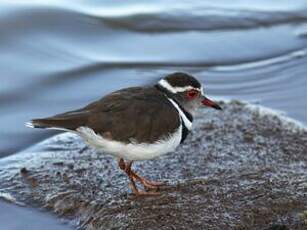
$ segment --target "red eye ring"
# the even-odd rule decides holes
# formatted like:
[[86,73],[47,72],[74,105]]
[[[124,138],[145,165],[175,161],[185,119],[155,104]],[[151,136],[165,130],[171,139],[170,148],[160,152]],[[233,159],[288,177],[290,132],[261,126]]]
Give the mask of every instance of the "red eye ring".
[[199,91],[193,89],[188,91],[187,90],[187,95],[188,99],[194,99],[199,95]]

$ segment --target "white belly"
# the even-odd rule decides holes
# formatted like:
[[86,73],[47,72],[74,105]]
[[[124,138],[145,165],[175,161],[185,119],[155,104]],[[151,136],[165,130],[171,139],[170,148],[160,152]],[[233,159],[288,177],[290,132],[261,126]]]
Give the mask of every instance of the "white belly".
[[101,136],[96,134],[91,128],[85,127],[79,127],[76,132],[91,146],[95,148],[99,151],[107,153],[117,157],[122,158],[129,160],[142,160],[151,159],[161,155],[175,150],[175,149],[180,143],[182,135],[182,127],[181,123],[177,130],[173,133],[167,136],[163,140],[153,143],[149,144],[143,143],[123,143],[118,141],[112,140],[107,139]]

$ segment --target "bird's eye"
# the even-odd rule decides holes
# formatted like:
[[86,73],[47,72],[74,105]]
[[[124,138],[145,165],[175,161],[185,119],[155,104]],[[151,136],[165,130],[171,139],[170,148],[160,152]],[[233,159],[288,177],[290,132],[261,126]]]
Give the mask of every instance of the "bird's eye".
[[199,91],[192,89],[193,90],[189,90],[187,93],[187,97],[190,99],[193,99],[197,97],[199,93]]

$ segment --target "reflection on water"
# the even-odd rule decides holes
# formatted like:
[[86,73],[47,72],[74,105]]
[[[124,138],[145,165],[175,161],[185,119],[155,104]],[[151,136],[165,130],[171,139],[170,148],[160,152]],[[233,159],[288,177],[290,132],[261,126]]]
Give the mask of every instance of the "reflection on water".
[[0,157],[16,151],[52,134],[48,132],[28,129],[23,126],[24,122],[34,117],[42,117],[77,108],[113,90],[124,87],[151,83],[166,74],[175,71],[185,71],[195,75],[204,82],[211,97],[236,98],[259,103],[287,112],[290,116],[307,123],[306,78],[307,20],[307,4],[306,0],[260,1],[255,2],[243,0],[229,1],[163,1],[95,1],[90,4],[85,1],[31,1],[7,1],[0,2],[0,71],[1,75],[0,94],[1,129],[0,134]]

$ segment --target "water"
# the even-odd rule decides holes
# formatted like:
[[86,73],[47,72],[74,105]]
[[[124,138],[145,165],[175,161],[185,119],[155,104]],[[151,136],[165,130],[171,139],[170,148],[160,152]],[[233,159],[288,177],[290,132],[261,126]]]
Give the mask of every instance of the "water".
[[50,218],[50,216],[36,210],[28,208],[23,208],[4,202],[0,201],[0,209],[1,213],[0,217],[1,229],[6,230],[21,230],[19,229],[28,230],[38,230],[42,229],[47,230],[72,230],[73,228],[67,224],[62,223],[58,220],[54,218]]
[[206,85],[206,92],[213,98],[236,98],[258,103],[286,112],[290,116],[306,124],[307,120],[306,99],[307,73],[307,2],[303,0],[276,1],[225,1],[159,1],[152,2],[140,1],[95,1],[90,4],[86,1],[12,1],[5,0],[0,2],[0,71],[1,75],[0,94],[1,129],[0,134],[0,157],[11,154],[55,133],[53,132],[26,129],[23,124],[31,118],[42,117],[80,107],[118,88],[151,83],[166,74],[175,71],[185,71],[195,75]]

